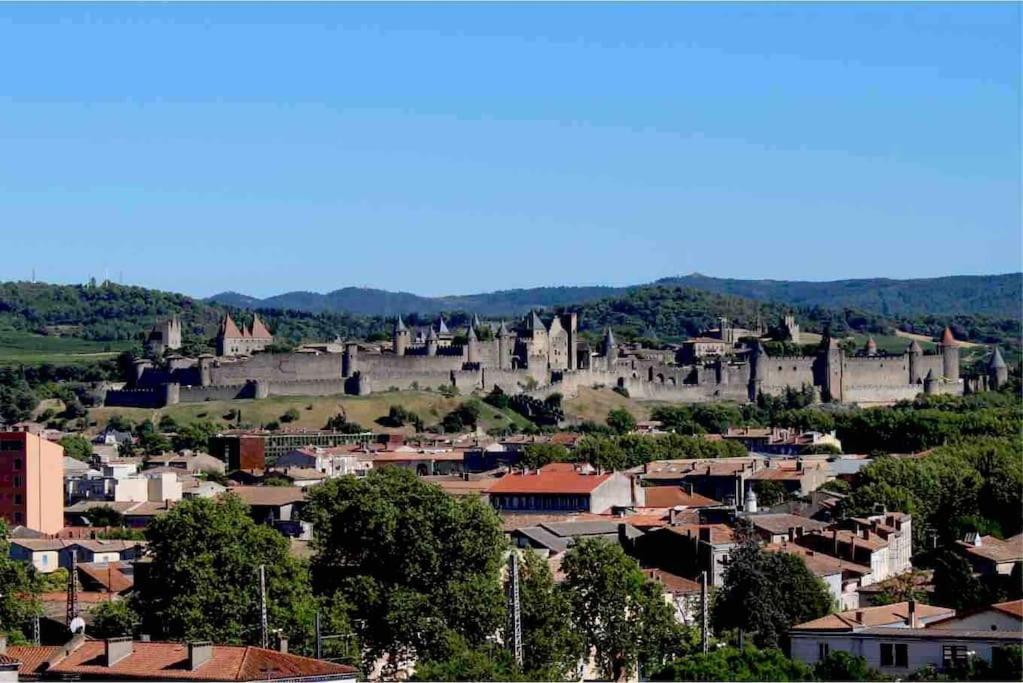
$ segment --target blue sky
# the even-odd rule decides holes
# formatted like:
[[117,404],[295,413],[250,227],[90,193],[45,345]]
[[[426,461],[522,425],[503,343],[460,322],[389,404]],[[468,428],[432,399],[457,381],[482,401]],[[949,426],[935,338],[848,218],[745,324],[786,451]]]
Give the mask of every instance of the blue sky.
[[630,284],[693,271],[719,276],[814,280],[874,276],[908,277],[1017,271],[1021,262],[1021,6],[1017,4],[376,4],[0,5],[0,235],[9,257],[0,259],[0,277],[80,282],[94,275],[198,295],[233,289],[260,296],[296,289],[323,291],[356,284],[435,295],[554,284]]

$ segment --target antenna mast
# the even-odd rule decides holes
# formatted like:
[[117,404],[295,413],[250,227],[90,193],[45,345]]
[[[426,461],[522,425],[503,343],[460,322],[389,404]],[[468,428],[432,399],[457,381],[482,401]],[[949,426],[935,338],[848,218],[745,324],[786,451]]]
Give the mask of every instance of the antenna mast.
[[519,560],[517,551],[512,550],[509,560],[511,617],[512,621],[512,645],[516,663],[521,667],[524,659],[523,651],[519,581]]
[[261,564],[259,568],[260,609],[261,645],[264,649],[268,648],[268,630],[267,607],[265,580],[265,565]]

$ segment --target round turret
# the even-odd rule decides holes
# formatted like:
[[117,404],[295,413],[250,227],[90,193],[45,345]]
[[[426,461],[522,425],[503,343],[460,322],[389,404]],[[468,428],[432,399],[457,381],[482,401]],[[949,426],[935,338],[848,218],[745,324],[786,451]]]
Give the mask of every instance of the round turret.
[[392,337],[394,354],[400,356],[405,356],[409,344],[410,334],[400,315],[398,315],[395,324]]

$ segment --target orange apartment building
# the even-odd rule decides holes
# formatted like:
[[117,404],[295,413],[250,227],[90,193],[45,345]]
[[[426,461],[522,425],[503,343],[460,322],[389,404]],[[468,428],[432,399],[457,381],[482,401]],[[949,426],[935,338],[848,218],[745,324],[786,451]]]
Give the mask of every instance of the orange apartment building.
[[0,432],[0,516],[11,526],[21,525],[48,534],[55,534],[63,528],[63,447],[25,431],[14,432]]

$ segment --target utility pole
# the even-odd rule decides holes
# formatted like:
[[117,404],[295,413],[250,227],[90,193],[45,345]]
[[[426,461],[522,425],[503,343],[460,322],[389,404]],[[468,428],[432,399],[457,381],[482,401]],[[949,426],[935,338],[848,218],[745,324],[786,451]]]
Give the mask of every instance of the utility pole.
[[521,622],[521,611],[519,587],[519,562],[517,550],[512,549],[509,560],[511,617],[512,621],[512,645],[516,663],[521,667],[524,659],[523,650]]
[[78,593],[77,560],[77,553],[72,549],[71,558],[71,564],[67,586],[66,625],[70,630],[72,627],[72,622],[79,616]]
[[259,568],[260,611],[261,611],[260,617],[261,637],[261,645],[264,649],[268,648],[268,630],[267,607],[265,579],[265,565],[261,564]]
[[701,649],[703,653],[708,653],[708,596],[707,575],[707,571],[702,571],[700,583],[701,587]]
[[322,659],[322,646],[321,623],[321,616],[319,611],[317,611],[315,617],[315,659]]

